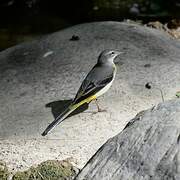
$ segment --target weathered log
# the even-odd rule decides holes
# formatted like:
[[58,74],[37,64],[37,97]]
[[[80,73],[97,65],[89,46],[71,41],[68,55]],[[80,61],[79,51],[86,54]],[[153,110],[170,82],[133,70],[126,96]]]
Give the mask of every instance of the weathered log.
[[130,121],[122,132],[107,141],[88,162],[76,178],[76,180],[83,180],[87,179],[100,180],[142,180],[149,179],[154,180],[163,179],[163,180],[167,179],[180,180],[180,101],[178,100],[162,103],[156,106],[151,109],[144,111],[138,114],[135,118]]

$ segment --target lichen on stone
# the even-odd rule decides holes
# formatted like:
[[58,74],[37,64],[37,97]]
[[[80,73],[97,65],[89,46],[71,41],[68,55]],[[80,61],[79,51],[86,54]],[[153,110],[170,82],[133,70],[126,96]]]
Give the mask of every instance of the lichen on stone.
[[55,180],[69,180],[73,178],[76,174],[76,173],[72,165],[72,164],[67,161],[61,161],[49,160],[44,162],[43,162],[36,167],[32,167],[28,170],[23,172],[18,172],[13,176],[12,180],[34,180],[32,179],[41,180],[50,180],[48,179]]
[[7,167],[5,163],[0,161],[0,180],[7,180],[9,176],[10,173],[9,172]]

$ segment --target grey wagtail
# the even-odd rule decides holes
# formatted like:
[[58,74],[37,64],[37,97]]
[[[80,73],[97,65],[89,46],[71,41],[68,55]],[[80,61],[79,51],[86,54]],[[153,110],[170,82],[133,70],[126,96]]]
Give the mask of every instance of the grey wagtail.
[[116,67],[114,61],[114,60],[118,55],[122,53],[122,52],[117,51],[113,50],[105,50],[99,55],[98,59],[97,64],[93,67],[84,80],[81,85],[74,99],[70,105],[48,126],[42,134],[42,136],[44,136],[57,125],[63,121],[66,117],[76,109],[82,105],[86,103],[90,103],[93,100],[95,100],[98,110],[98,111],[102,111],[99,106],[97,102],[97,98],[105,93],[111,86],[115,77],[116,73]]

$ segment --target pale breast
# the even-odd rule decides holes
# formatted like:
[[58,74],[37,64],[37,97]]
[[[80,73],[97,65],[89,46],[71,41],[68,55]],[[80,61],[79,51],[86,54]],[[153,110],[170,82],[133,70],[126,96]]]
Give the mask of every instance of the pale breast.
[[115,78],[116,73],[116,69],[115,65],[113,66],[114,68],[113,78],[112,81],[103,88],[98,92],[97,92],[95,96],[98,97],[102,95],[109,90],[109,89],[112,85],[113,82]]

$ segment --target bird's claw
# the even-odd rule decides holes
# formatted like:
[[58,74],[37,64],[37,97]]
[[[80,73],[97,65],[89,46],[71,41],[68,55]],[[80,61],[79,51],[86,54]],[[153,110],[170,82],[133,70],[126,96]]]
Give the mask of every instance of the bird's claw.
[[105,109],[98,109],[98,111],[92,112],[92,114],[96,114],[100,112],[107,112],[107,110]]

